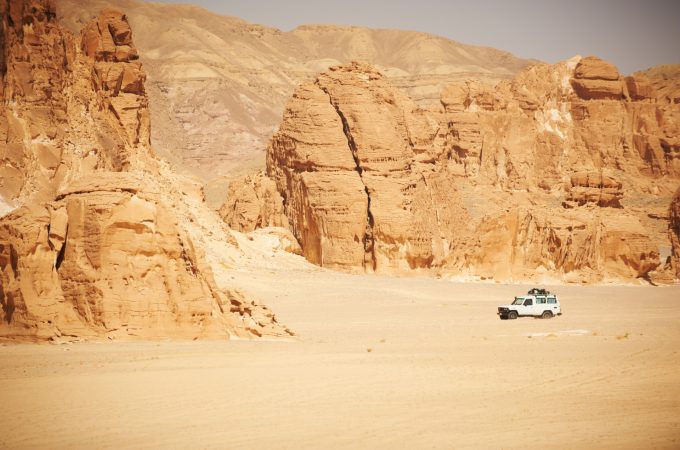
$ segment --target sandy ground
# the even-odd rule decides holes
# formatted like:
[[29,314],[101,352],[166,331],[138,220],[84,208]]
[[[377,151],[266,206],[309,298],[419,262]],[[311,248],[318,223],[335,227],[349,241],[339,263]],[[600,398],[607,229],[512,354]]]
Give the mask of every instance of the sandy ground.
[[0,448],[219,448],[234,449],[433,448],[451,449],[680,448],[680,288],[563,286],[555,288],[562,300],[564,315],[550,320],[530,319],[500,321],[495,314],[496,306],[526,289],[525,285],[459,284],[444,280],[350,275],[323,272],[291,274],[272,271],[262,273],[234,272],[234,281],[270,305],[281,320],[300,334],[297,341],[91,343],[67,345],[5,345],[0,347]]

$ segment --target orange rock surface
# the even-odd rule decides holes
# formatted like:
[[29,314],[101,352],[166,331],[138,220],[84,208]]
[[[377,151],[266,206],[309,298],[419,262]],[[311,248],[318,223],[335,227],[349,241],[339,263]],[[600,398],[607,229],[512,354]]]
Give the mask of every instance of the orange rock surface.
[[227,200],[220,210],[220,215],[231,228],[243,232],[250,232],[257,228],[274,227],[288,228],[289,224],[283,209],[283,201],[274,183],[261,172],[254,175],[248,175],[231,183],[228,190]]
[[394,272],[430,268],[447,275],[500,280],[550,279],[583,282],[644,279],[660,265],[658,249],[670,246],[662,225],[651,220],[658,215],[645,208],[668,200],[680,180],[680,168],[675,145],[678,105],[659,98],[652,82],[644,76],[620,77],[615,67],[595,57],[576,58],[554,65],[536,65],[495,86],[472,80],[453,83],[442,92],[441,108],[420,109],[374,68],[360,63],[335,67],[299,87],[287,106],[280,129],[267,148],[267,175],[275,181],[283,199],[286,214],[308,260],[320,265],[355,270]]
[[[209,237],[201,226],[216,217],[204,204],[199,190],[170,170],[150,149],[148,102],[144,87],[145,75],[132,40],[132,32],[123,12],[108,9],[86,26],[78,39],[62,29],[55,20],[55,6],[50,0],[0,1],[2,17],[0,140],[0,201],[0,338],[46,339],[160,337],[219,338],[290,334],[265,307],[245,298],[239,291],[219,288],[202,246]],[[225,228],[222,240],[230,240]]]
[[422,164],[416,128],[422,119],[413,115],[415,106],[407,97],[392,89],[385,77],[371,67],[355,63],[351,65],[334,68],[300,87],[287,107],[280,130],[273,138],[268,151],[267,172],[275,181],[285,201],[285,210],[294,233],[302,245],[304,255],[312,262],[326,266],[345,268],[359,267],[368,270],[425,268],[445,255],[444,241],[452,238],[454,227],[457,200],[451,177],[428,164]]
[[680,188],[676,192],[669,209],[669,237],[672,245],[671,256],[671,265],[676,277],[680,279]]

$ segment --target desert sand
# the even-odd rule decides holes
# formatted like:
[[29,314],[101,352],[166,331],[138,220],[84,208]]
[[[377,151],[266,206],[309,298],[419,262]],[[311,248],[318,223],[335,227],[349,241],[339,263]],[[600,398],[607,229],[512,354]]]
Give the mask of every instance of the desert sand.
[[680,440],[680,287],[561,286],[549,287],[560,295],[564,314],[548,321],[528,318],[502,322],[495,314],[496,306],[527,289],[527,285],[464,284],[442,279],[350,275],[321,270],[295,273],[273,269],[269,271],[232,271],[233,282],[265,301],[298,336],[290,340],[95,342],[60,345],[8,345],[0,347],[0,448],[463,448],[679,448]]

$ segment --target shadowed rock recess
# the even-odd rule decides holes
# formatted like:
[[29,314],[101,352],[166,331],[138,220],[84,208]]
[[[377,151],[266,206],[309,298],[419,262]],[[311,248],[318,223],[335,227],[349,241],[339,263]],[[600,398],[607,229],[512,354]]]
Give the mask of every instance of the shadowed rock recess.
[[424,268],[452,276],[500,280],[546,280],[584,282],[651,280],[672,280],[669,266],[662,266],[659,255],[671,252],[667,214],[672,195],[680,182],[680,106],[674,96],[680,79],[663,72],[663,80],[652,71],[622,78],[615,67],[595,57],[577,57],[554,65],[538,64],[495,86],[471,79],[454,83],[442,91],[440,108],[420,109],[377,70],[363,63],[336,66],[300,86],[288,103],[281,126],[267,149],[267,175],[276,183],[291,228],[308,260],[323,266],[345,269],[400,273]]
[[671,204],[669,214],[670,218],[669,229],[669,235],[672,245],[672,253],[670,257],[671,265],[676,278],[680,279],[680,187],[675,195]]
[[[290,334],[265,307],[246,299],[240,292],[219,288],[201,247],[208,237],[197,221],[219,223],[219,218],[204,206],[200,188],[173,173],[151,150],[148,102],[144,85],[145,77],[125,14],[117,10],[106,9],[75,38],[57,24],[55,6],[50,0],[0,1],[2,35],[0,41],[0,306],[0,337],[28,339],[166,337],[193,338],[219,338]],[[228,230],[222,224],[221,240],[228,240]]]

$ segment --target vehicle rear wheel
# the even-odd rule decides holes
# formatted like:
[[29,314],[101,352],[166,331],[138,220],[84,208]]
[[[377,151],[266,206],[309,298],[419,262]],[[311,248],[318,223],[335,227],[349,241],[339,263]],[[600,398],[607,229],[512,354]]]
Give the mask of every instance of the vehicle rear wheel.
[[549,319],[553,317],[553,313],[550,311],[544,311],[541,316],[542,319]]
[[510,311],[508,314],[508,319],[512,320],[517,319],[518,315],[516,311]]

